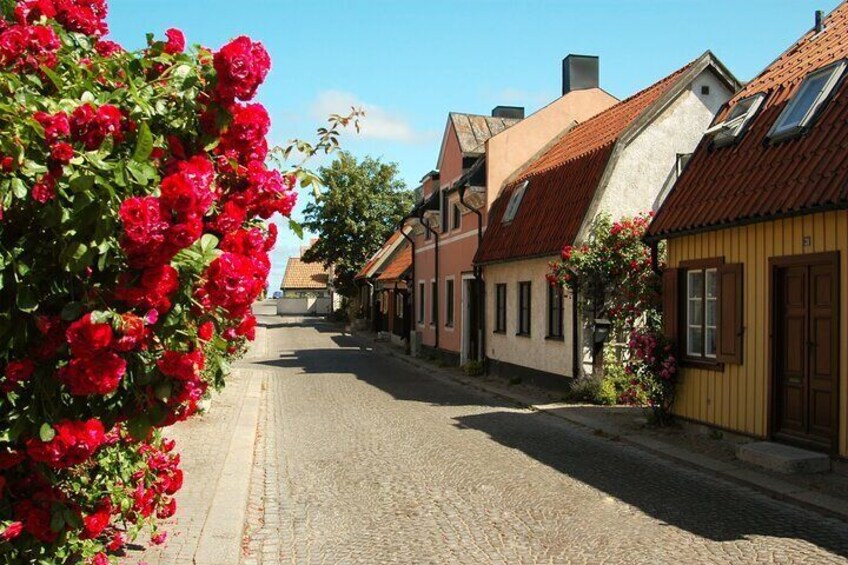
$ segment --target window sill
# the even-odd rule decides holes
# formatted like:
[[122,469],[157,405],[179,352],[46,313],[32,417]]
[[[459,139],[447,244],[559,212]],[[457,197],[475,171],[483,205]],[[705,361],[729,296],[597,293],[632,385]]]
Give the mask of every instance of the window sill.
[[564,336],[546,336],[545,340],[550,341],[564,342]]
[[724,365],[726,364],[716,361],[711,361],[702,359],[690,358],[683,358],[680,363],[682,367],[687,368],[698,369],[717,372],[724,372]]
[[530,338],[532,334],[528,333],[523,333],[519,332],[515,334],[518,337]]
[[506,331],[504,330],[495,330],[491,333],[495,334],[500,335],[506,335]]

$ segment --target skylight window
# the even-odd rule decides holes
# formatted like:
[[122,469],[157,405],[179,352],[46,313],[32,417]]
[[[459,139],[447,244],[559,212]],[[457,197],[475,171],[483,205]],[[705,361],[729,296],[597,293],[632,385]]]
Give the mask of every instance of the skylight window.
[[510,223],[515,217],[522,201],[524,194],[529,183],[528,181],[524,181],[523,183],[516,187],[510,199],[503,217],[503,223]]
[[843,60],[814,72],[807,76],[795,95],[783,110],[769,133],[768,138],[777,139],[788,137],[799,133],[810,125],[820,107],[825,103],[836,86],[846,67],[846,61]]
[[755,115],[765,99],[765,93],[759,93],[741,100],[733,107],[725,120],[713,126],[706,131],[706,135],[712,135],[714,143],[719,146],[731,143],[740,137],[745,130],[748,124]]

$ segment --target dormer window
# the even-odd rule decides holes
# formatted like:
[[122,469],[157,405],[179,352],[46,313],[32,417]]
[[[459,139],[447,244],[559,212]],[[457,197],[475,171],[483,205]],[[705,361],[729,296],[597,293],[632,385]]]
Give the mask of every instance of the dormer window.
[[510,223],[515,217],[522,201],[525,192],[530,181],[525,181],[517,186],[514,190],[509,201],[503,217],[503,223]]
[[818,111],[828,99],[830,95],[834,90],[845,70],[847,61],[843,60],[811,73],[806,77],[796,93],[783,110],[768,135],[770,139],[777,140],[795,135],[808,128]]
[[744,132],[746,128],[761,106],[765,98],[765,93],[759,93],[741,100],[735,104],[724,121],[717,124],[709,128],[705,133],[713,136],[713,141],[715,145],[720,146],[727,145],[737,140]]

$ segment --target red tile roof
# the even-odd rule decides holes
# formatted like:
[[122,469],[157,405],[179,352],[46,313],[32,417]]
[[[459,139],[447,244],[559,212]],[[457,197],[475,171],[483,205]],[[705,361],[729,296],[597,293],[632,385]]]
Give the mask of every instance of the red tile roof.
[[282,290],[301,289],[327,289],[329,281],[329,270],[325,268],[321,263],[305,263],[298,257],[289,257],[281,288]]
[[848,80],[843,80],[806,134],[774,144],[764,143],[768,132],[805,77],[811,72],[848,56],[848,3],[842,3],[824,20],[825,28],[818,36],[812,30],[806,34],[736,95],[716,120],[721,121],[737,101],[757,93],[766,93],[765,102],[737,143],[727,147],[711,148],[709,136],[704,138],[649,228],[649,237],[661,237],[719,227],[723,225],[758,221],[816,210],[848,206]]
[[360,270],[355,277],[356,280],[366,278],[369,272],[377,263],[386,258],[385,254],[395,243],[401,236],[400,232],[395,231],[383,245],[365,264]]
[[377,278],[377,280],[385,282],[397,281],[409,270],[412,264],[412,250],[410,245],[406,244],[395,253],[383,267],[383,271]]
[[[482,263],[526,257],[556,254],[576,237],[618,140],[630,126],[678,83],[694,61],[656,83],[574,127],[505,188],[493,204],[488,227],[475,260]],[[530,181],[514,221],[507,224],[502,222],[504,212],[515,188],[526,180]]]

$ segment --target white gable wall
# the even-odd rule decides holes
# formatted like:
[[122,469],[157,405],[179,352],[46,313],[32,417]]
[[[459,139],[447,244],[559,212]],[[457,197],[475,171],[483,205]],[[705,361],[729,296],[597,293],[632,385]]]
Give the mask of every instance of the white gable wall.
[[[633,139],[621,152],[598,204],[594,209],[595,214],[607,212],[613,220],[643,212],[656,211],[661,203],[659,197],[670,175],[675,173],[677,154],[693,152],[716,113],[733,93],[708,69],[703,72],[658,116]],[[586,221],[577,239],[585,240],[591,228],[591,221]],[[709,94],[701,94],[702,86],[709,86]]]

